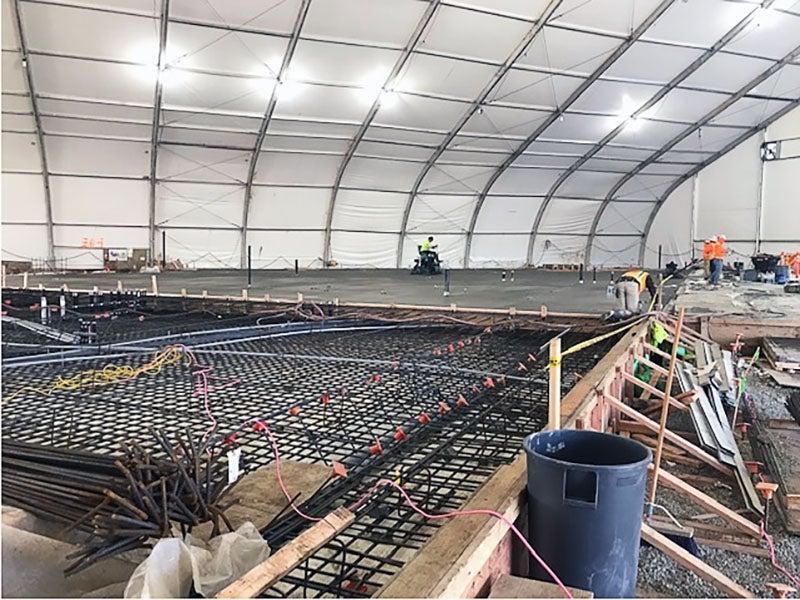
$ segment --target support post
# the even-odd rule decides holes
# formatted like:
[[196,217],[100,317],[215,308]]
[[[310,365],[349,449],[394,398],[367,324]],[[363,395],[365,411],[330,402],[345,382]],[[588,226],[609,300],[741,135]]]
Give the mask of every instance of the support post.
[[252,284],[252,246],[248,244],[247,249],[247,285],[249,288]]
[[162,230],[162,241],[162,268],[166,267],[167,260],[166,253],[166,230]]
[[595,265],[593,268],[592,279],[592,283],[595,284],[597,283],[597,269]]
[[658,271],[661,272],[662,268],[662,244],[659,244],[658,249]]
[[582,284],[584,283],[584,264],[580,262],[579,269],[579,283]]
[[445,269],[443,274],[444,276],[444,287],[443,296],[447,297],[450,296],[450,273],[449,269]]
[[549,408],[548,429],[553,430],[561,429],[561,337],[556,337],[550,341],[549,352]]
[[669,409],[669,403],[676,365],[678,349],[680,344],[680,336],[683,326],[685,309],[682,307],[679,312],[675,335],[673,339],[671,356],[664,391],[664,395],[662,401],[658,435],[656,450],[654,460],[654,466],[652,486],[650,492],[649,503],[647,509],[647,514],[652,515],[653,507],[655,503],[662,454],[665,436],[667,420]]
[[152,292],[154,296],[158,296],[159,295],[158,286],[157,276],[155,275],[151,275],[151,282]]
[[294,264],[294,273],[296,276],[299,275],[299,260],[297,259],[295,259]]
[[27,290],[28,286],[28,281],[29,275],[27,271],[26,270],[23,274],[23,279],[22,288]]
[[117,280],[117,290],[118,292],[122,292],[123,290],[123,285],[121,280]]
[[6,263],[3,263],[1,269],[2,267],[2,273],[1,277],[2,277],[1,287],[4,288],[6,287],[6,282],[7,268],[5,264]]

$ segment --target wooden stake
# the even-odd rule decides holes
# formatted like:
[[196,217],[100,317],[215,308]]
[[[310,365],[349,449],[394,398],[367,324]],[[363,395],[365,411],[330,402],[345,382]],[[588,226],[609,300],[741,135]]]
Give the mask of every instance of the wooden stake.
[[346,508],[340,507],[329,514],[310,528],[304,531],[265,560],[254,567],[239,579],[234,581],[216,595],[217,598],[254,598],[288,573],[353,522],[355,515]]
[[561,429],[561,337],[556,337],[550,341],[549,352],[549,410],[548,429],[553,430]]
[[118,292],[122,292],[123,290],[123,285],[121,280],[117,280],[117,290]]
[[23,289],[27,289],[28,287],[28,279],[29,275],[27,271],[23,273],[23,282],[22,287]]
[[6,282],[7,268],[5,264],[3,262],[2,267],[2,278],[1,287],[5,288],[6,286]]
[[158,296],[159,295],[158,286],[157,276],[155,275],[151,275],[151,280],[152,292],[154,296]]
[[677,360],[677,356],[681,331],[682,331],[685,310],[682,306],[680,310],[673,340],[671,356],[662,402],[657,445],[655,453],[652,486],[650,492],[649,505],[647,513],[652,515],[652,507],[655,503],[663,447],[666,429],[666,425],[669,412],[669,404],[672,386]]

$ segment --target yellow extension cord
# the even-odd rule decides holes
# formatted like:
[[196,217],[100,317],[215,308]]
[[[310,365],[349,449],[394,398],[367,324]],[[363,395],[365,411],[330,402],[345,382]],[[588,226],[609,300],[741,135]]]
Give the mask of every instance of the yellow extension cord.
[[25,392],[34,392],[48,397],[59,391],[74,391],[86,387],[105,386],[132,380],[144,374],[151,375],[159,374],[162,367],[178,363],[185,357],[188,358],[183,349],[177,346],[169,346],[164,351],[157,353],[151,361],[139,367],[134,367],[130,365],[107,365],[100,369],[93,369],[82,371],[70,377],[57,376],[48,387],[41,387],[25,386],[4,399],[4,402],[9,402]]

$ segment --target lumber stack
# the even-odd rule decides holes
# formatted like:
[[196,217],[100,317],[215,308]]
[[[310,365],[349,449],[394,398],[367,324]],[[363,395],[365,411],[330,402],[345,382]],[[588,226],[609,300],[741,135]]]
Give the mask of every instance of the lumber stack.
[[679,363],[677,370],[677,379],[683,392],[695,392],[695,401],[690,404],[689,411],[701,448],[732,469],[747,508],[757,514],[762,515],[764,511],[763,503],[760,495],[753,484],[751,476],[742,458],[731,427],[730,418],[726,411],[726,406],[732,407],[736,399],[736,388],[734,371],[731,352],[720,349],[717,344],[698,339],[694,343],[695,365],[685,361]]

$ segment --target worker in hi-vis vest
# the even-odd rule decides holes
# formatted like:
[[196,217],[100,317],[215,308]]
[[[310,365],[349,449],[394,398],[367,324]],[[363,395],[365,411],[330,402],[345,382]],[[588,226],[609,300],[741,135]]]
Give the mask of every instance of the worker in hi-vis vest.
[[616,302],[616,308],[620,310],[625,310],[635,313],[640,312],[640,296],[646,289],[653,299],[657,292],[652,276],[646,271],[639,269],[637,270],[631,270],[625,273],[620,277],[615,286]]
[[705,279],[708,280],[710,276],[710,267],[714,252],[714,246],[717,242],[717,237],[715,236],[712,238],[706,239],[703,244],[703,254],[704,276]]

